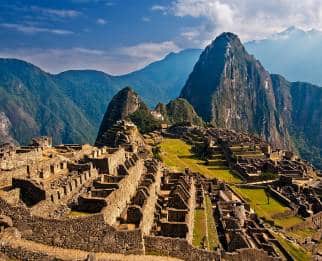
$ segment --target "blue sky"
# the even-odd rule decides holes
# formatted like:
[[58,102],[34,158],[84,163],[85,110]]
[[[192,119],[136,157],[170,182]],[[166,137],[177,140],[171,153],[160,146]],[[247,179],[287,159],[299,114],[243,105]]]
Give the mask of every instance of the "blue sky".
[[306,29],[321,29],[322,21],[322,1],[318,0],[273,0],[269,1],[249,0],[122,0],[16,0],[0,0],[0,56],[20,58],[31,62],[50,72],[55,73],[70,69],[97,69],[113,74],[122,74],[140,68],[153,61],[164,57],[167,53],[187,48],[203,48],[222,31],[232,31],[238,34],[244,41],[263,38],[293,25]]

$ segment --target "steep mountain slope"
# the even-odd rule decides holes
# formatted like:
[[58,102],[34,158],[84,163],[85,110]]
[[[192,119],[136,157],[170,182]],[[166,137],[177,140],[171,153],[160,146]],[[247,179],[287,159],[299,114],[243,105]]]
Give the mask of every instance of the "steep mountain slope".
[[0,112],[0,144],[3,143],[17,143],[12,136],[10,132],[12,126],[10,121],[4,112]]
[[192,104],[199,115],[205,120],[210,122],[219,127],[254,132],[262,136],[277,146],[282,147],[290,147],[289,140],[289,136],[282,120],[278,119],[277,110],[275,103],[273,87],[269,74],[254,57],[250,56],[245,49],[236,35],[229,33],[224,33],[217,38],[214,42],[205,49],[195,67],[181,93],[181,97],[185,98]]
[[[192,69],[195,62],[198,58],[200,51],[191,49],[180,52],[176,54],[172,53],[160,61],[151,64],[141,70],[122,76],[111,76],[102,72],[86,70],[80,71],[67,71],[57,75],[51,75],[28,63],[14,59],[0,59],[0,112],[4,113],[11,124],[10,135],[19,142],[23,144],[28,143],[31,137],[38,135],[50,135],[54,137],[54,142],[75,143],[93,142],[107,106],[114,94],[125,86],[133,86],[147,103],[150,107],[160,102],[166,102],[178,96],[181,87],[184,83]],[[0,142],[6,142],[3,137]]]
[[245,46],[249,53],[254,54],[270,72],[280,74],[292,81],[307,81],[318,85],[322,85],[322,76],[321,72],[322,64],[322,54],[321,50],[322,46],[322,32],[314,30],[306,31],[293,27],[292,27],[280,33],[275,34],[263,40],[247,42]]
[[294,82],[289,82],[279,75],[271,75],[273,83],[277,107],[280,117],[283,118],[289,130],[293,142],[296,148],[304,159],[310,160],[314,165],[321,169],[322,169],[322,88],[308,83]]
[[164,120],[170,124],[191,123],[195,125],[201,126],[205,125],[204,124],[203,120],[199,117],[190,103],[186,100],[182,98],[178,98],[176,99],[171,101],[166,105],[160,103],[156,106],[155,110],[160,113],[161,113],[164,118]]
[[126,75],[118,76],[112,76],[102,72],[87,70],[81,70],[67,71],[52,77],[61,89],[83,112],[94,127],[98,128],[108,104],[114,94],[125,86],[132,86],[149,107],[153,107],[159,102],[166,102],[178,96],[181,89],[199,56],[201,51],[198,49],[189,49],[176,53],[171,53],[161,60],[151,64],[141,70]]
[[140,70],[129,74],[117,77],[116,78],[119,87],[129,86],[133,86],[148,106],[153,107],[159,102],[166,103],[175,98],[179,95],[181,88],[184,84],[193,68],[194,65],[200,56],[201,50],[197,49],[187,49],[177,53],[171,53],[164,58],[163,60],[155,62]]
[[[110,131],[117,122],[123,120],[127,120],[131,121],[136,124],[141,133],[152,131],[156,128],[161,124],[152,116],[149,110],[139,96],[131,87],[126,87],[121,90],[114,96],[109,104],[102,120],[96,140],[97,145],[107,144],[111,144],[110,137],[111,139]],[[114,137],[115,133],[111,136]]]
[[1,59],[0,66],[0,111],[4,113],[9,120],[12,126],[10,134],[18,141],[23,144],[27,144],[33,136],[42,135],[51,135],[55,143],[66,142],[66,143],[91,141],[95,131],[93,127],[79,110],[77,106],[65,96],[50,75],[42,71],[31,64],[17,60],[11,59]]
[[[181,97],[186,98],[194,107],[197,112],[204,120],[209,121],[219,127],[248,131],[260,135],[277,147],[291,149],[296,147],[305,159],[313,161],[317,166],[322,167],[321,156],[322,139],[321,135],[322,111],[322,88],[305,83],[290,83],[280,76],[271,76],[255,58],[248,54],[236,35],[229,33],[225,33],[216,38],[214,42],[205,49],[181,92]],[[308,149],[315,149],[314,153],[308,153]]]
[[105,114],[101,123],[99,131],[97,137],[96,142],[98,142],[103,134],[114,125],[117,121],[126,119],[133,113],[139,109],[141,101],[139,97],[130,87],[126,87],[117,93],[112,99],[108,106]]
[[108,103],[113,96],[119,89],[114,77],[99,71],[84,70],[82,71],[67,71],[57,75],[53,76],[53,78],[63,93],[77,105],[88,120],[93,125],[95,129],[98,129]]

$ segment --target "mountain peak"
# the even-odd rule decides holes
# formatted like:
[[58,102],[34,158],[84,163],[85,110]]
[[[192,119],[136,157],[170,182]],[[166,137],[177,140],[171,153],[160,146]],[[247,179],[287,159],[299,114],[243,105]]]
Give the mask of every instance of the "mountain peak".
[[261,135],[274,144],[282,147],[284,138],[288,134],[280,131],[280,127],[284,123],[275,121],[274,114],[276,110],[275,101],[273,95],[272,82],[269,74],[255,58],[247,53],[238,36],[232,33],[223,33],[214,40],[203,52],[188,79],[181,93],[181,97],[187,99],[197,112],[205,121],[210,122],[218,127],[223,128],[254,132]]
[[221,34],[217,37],[216,37],[215,41],[216,40],[223,38],[230,42],[232,41],[236,41],[236,40],[240,41],[239,37],[237,37],[239,36],[235,34],[230,32],[224,32]]
[[96,141],[96,144],[100,144],[104,134],[116,123],[120,120],[124,120],[128,118],[128,116],[137,111],[141,105],[142,102],[138,95],[131,87],[127,86],[121,90],[114,96],[109,104],[106,112],[103,118],[99,131]]
[[137,96],[136,92],[129,86],[128,86],[124,87],[124,88],[120,90],[118,94],[121,95],[130,93]]
[[224,46],[229,47],[234,45],[238,45],[241,46],[242,44],[239,38],[236,34],[229,32],[225,32],[216,37],[213,41],[208,47],[209,49],[213,48],[217,46]]

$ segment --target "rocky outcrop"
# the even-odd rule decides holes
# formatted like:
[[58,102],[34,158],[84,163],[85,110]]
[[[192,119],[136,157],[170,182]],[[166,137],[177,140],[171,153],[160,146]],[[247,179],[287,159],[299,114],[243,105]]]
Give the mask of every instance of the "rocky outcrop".
[[190,123],[194,125],[201,126],[205,125],[204,124],[203,120],[199,117],[190,103],[186,100],[182,98],[178,98],[176,99],[171,101],[166,105],[159,103],[155,109],[157,112],[161,113],[164,118],[165,121],[170,124],[175,124]]
[[283,121],[277,119],[277,110],[274,97],[274,93],[270,75],[254,57],[248,54],[237,36],[231,33],[224,33],[217,38],[205,49],[195,67],[181,93],[181,97],[186,98],[194,107],[197,112],[204,120],[212,123],[216,126],[226,128],[252,132],[260,135],[273,144],[279,147],[290,148],[289,135]]
[[142,101],[138,95],[134,90],[129,87],[125,87],[115,95],[109,104],[106,112],[103,119],[97,136],[95,144],[100,146],[103,145],[107,145],[111,146],[113,139],[118,135],[118,131],[115,131],[115,126],[118,130],[121,125],[125,125],[129,127],[130,125],[126,123],[121,124],[120,121],[129,121],[137,125],[132,127],[129,129],[136,129],[137,126],[141,133],[146,133],[154,130],[158,127],[160,123],[151,115],[151,113],[147,107]]
[[308,83],[294,82],[293,83],[288,81],[279,75],[271,75],[274,89],[276,104],[277,105],[279,118],[282,118],[289,131],[292,140],[295,146],[296,150],[300,153],[301,157],[312,162],[317,167],[322,170],[322,88]]
[[[205,49],[181,92],[181,96],[189,101],[194,107],[197,113],[205,120],[218,127],[250,132],[260,135],[277,148],[293,149],[297,148],[303,158],[314,161],[313,156],[321,158],[321,130],[322,114],[321,110],[322,100],[322,88],[304,83],[290,83],[280,76],[270,75],[254,57],[248,54],[238,37],[231,33],[224,33],[218,37]],[[310,154],[302,148],[313,148],[315,145],[314,153]],[[317,166],[322,167],[318,162]]]
[[140,105],[140,101],[139,97],[130,87],[126,87],[120,91],[114,96],[109,104],[106,112],[104,116],[97,136],[96,143],[100,138],[103,134],[105,132],[113,126],[117,121],[121,120],[125,120],[131,114],[138,110]]
[[7,143],[17,143],[13,138],[10,133],[10,130],[12,126],[10,121],[9,119],[4,112],[0,112],[0,144]]

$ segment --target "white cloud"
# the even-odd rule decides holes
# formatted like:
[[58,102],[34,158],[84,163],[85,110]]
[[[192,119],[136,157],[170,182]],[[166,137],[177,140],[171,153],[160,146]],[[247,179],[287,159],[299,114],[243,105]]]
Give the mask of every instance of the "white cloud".
[[170,9],[166,6],[160,5],[153,5],[151,8],[152,11],[160,12],[164,15],[167,15],[168,13],[168,9]]
[[153,5],[151,8],[152,11],[166,11],[167,9],[167,7],[166,6],[158,5]]
[[72,18],[78,16],[82,13],[81,12],[73,10],[65,9],[57,9],[45,8],[36,6],[32,6],[31,9],[32,10],[36,12],[39,12],[47,15],[60,16],[58,17],[69,18],[67,17]]
[[170,41],[164,41],[166,42],[156,43],[151,42],[147,43],[141,43],[137,45],[125,47],[119,49],[120,54],[122,54],[126,55],[130,57],[141,58],[146,61],[151,62],[164,57],[167,54],[171,52],[179,51],[180,49],[174,42]]
[[200,32],[196,30],[197,31],[186,31],[181,33],[181,37],[182,36],[188,40],[193,40],[197,38],[200,34]]
[[140,19],[144,22],[149,22],[152,20],[148,17],[143,17]]
[[96,20],[96,23],[100,25],[104,25],[108,23],[107,22],[105,19],[100,18]]
[[5,23],[1,23],[0,26],[0,27],[14,30],[28,34],[45,33],[55,34],[60,35],[66,35],[73,34],[73,32],[68,30],[58,29],[47,28],[41,27],[32,26],[20,24]]
[[160,43],[144,43],[132,46],[125,47],[118,49],[102,50],[79,47],[60,49],[30,48],[4,49],[0,50],[0,57],[21,59],[30,62],[51,73],[58,73],[66,70],[77,69],[92,69],[106,72],[106,73],[118,75],[128,73],[141,68],[154,61],[162,58],[170,52],[173,51],[178,51],[179,49],[173,42],[167,41]]
[[90,49],[77,47],[76,48],[72,48],[72,50],[85,54],[96,55],[102,55],[106,54],[106,52],[102,50],[92,49]]
[[137,68],[137,64],[134,62],[130,63],[125,59],[120,59],[120,57],[109,55],[114,52],[108,52],[103,50],[89,49],[78,47],[73,48],[59,49],[31,48],[19,48],[14,50],[10,49],[4,49],[0,50],[0,57],[7,58],[14,58],[27,61],[50,73],[57,73],[68,70],[75,69],[75,70],[88,69],[103,71],[114,74],[126,73]]
[[200,31],[200,40],[208,41],[212,39],[218,34],[224,31],[229,31],[237,33],[243,40],[259,39],[282,30],[292,25],[305,29],[313,28],[318,29],[322,28],[322,0],[272,0],[268,1],[264,0],[175,0],[166,10],[176,16],[183,17],[188,16],[200,19],[200,23],[195,31]]

